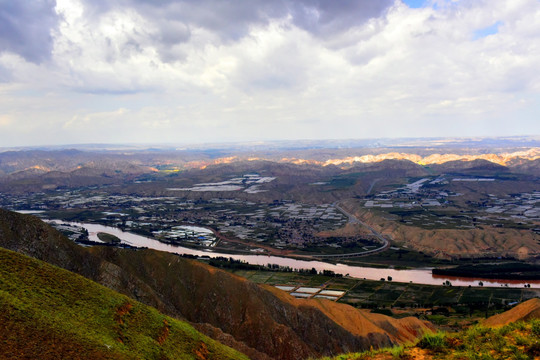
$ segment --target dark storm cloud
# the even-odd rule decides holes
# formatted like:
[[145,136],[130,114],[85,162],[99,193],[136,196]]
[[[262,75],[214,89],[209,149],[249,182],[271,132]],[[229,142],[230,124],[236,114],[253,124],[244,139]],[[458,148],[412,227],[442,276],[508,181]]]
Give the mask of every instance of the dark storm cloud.
[[[333,35],[337,32],[344,31],[356,25],[360,25],[370,18],[380,16],[387,8],[393,4],[394,0],[285,0],[251,0],[247,1],[233,0],[121,0],[106,1],[102,0],[87,0],[87,8],[94,14],[105,12],[114,7],[134,8],[142,15],[155,21],[158,25],[162,24],[162,20],[175,21],[190,26],[202,27],[217,33],[222,39],[229,40],[239,39],[247,34],[250,26],[267,24],[271,20],[291,16],[293,24],[317,36]],[[190,39],[183,30],[177,41],[185,41]],[[166,33],[167,29],[162,29],[164,38],[170,38]]]
[[332,35],[363,23],[368,19],[380,16],[389,6],[393,4],[394,0],[364,1],[355,1],[303,0],[301,1],[287,1],[288,5],[294,20],[295,25],[308,31],[318,36],[323,36]]
[[[248,34],[252,26],[264,26],[277,19],[291,18],[292,24],[309,32],[315,36],[322,38],[330,37],[351,27],[362,24],[370,18],[380,16],[394,1],[392,0],[267,0],[99,0],[85,0],[85,18],[96,23],[102,15],[110,11],[121,11],[134,10],[155,28],[149,35],[149,40],[155,47],[162,61],[169,63],[185,60],[187,54],[181,45],[188,42],[192,39],[194,29],[203,28],[215,35],[215,42],[228,43],[241,39]],[[132,49],[141,48],[134,38],[128,50],[122,50],[123,53],[130,53]],[[115,49],[124,48],[128,44],[115,44]]]
[[23,57],[27,60],[35,63],[39,63],[49,58],[53,44],[51,32],[57,25],[58,21],[58,17],[54,10],[55,4],[55,0],[0,0],[0,52],[8,51],[16,53]]

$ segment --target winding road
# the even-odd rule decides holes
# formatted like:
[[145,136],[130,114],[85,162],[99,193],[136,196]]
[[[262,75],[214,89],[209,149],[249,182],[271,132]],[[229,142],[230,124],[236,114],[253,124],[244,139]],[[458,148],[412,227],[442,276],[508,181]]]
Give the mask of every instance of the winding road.
[[311,257],[318,258],[342,258],[363,256],[372,254],[380,252],[387,250],[390,246],[389,240],[370,226],[364,222],[358,219],[358,218],[341,207],[337,201],[333,204],[335,207],[349,218],[349,223],[354,224],[359,224],[370,230],[372,234],[380,240],[382,244],[381,246],[375,249],[368,250],[360,252],[341,254],[318,255],[314,255]]

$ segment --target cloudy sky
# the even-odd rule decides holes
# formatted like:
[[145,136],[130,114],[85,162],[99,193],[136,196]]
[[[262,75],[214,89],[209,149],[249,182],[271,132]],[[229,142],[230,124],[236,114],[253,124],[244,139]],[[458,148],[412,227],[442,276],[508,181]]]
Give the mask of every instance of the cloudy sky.
[[148,0],[0,0],[0,146],[91,143],[190,143],[292,139],[319,139],[404,137],[540,135],[540,0]]

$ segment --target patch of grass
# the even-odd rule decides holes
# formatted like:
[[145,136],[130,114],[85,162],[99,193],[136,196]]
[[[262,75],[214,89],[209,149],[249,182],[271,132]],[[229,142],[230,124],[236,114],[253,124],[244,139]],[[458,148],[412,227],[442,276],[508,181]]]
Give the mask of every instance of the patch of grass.
[[407,359],[408,357],[406,353],[405,348],[402,346],[395,346],[397,347],[390,348],[388,351],[392,356],[393,359]]
[[426,285],[410,283],[401,283],[393,281],[377,281],[346,277],[332,277],[316,274],[259,270],[225,269],[235,274],[246,278],[253,282],[274,285],[320,286],[324,284],[329,288],[346,290],[346,294],[338,301],[359,307],[370,308],[384,307],[427,308],[442,306],[462,309],[459,314],[451,314],[447,316],[456,320],[484,318],[488,300],[492,299],[489,311],[491,315],[505,304],[515,301],[522,301],[539,296],[540,292],[536,289],[473,287],[445,286]]
[[154,309],[104,287],[76,274],[14,252],[0,248],[0,342],[2,350],[1,358],[29,358],[52,359],[64,358],[79,359],[207,359],[245,359],[245,356],[199,333],[189,324],[164,315]]
[[396,347],[385,348],[374,350],[370,350],[362,352],[356,353],[351,353],[339,355],[335,357],[324,357],[319,360],[359,360],[380,359],[393,360],[406,359],[410,359],[406,351],[406,347],[402,346],[394,346]]
[[534,335],[540,337],[540,320],[536,319],[538,320],[533,320],[531,324],[531,330],[533,334]]
[[440,332],[425,334],[414,346],[410,345],[352,354],[341,355],[335,358],[325,358],[328,359],[368,360],[413,359],[419,357],[426,359],[439,359],[460,360],[464,359],[487,360],[520,359],[537,359],[540,355],[540,339],[538,335],[540,330],[540,319],[534,319],[527,322],[517,322],[498,328],[491,328],[479,326],[474,326],[461,332],[451,333]]
[[448,324],[449,320],[447,316],[441,315],[427,315],[427,319],[431,322],[437,325],[444,325]]
[[447,343],[445,334],[441,332],[431,334],[425,334],[420,340],[417,345],[419,348],[430,350],[434,352],[442,352],[448,347],[448,343]]

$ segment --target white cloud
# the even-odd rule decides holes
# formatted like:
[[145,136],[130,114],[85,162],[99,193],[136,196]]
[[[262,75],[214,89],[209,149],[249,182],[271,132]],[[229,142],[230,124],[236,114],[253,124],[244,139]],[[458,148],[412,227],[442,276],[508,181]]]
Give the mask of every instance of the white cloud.
[[[61,19],[53,33],[52,53],[49,61],[36,64],[12,52],[0,53],[0,92],[4,95],[0,113],[14,120],[1,122],[4,128],[10,128],[21,144],[42,142],[44,130],[53,142],[129,142],[144,141],[191,142],[296,138],[470,135],[507,135],[517,131],[540,132],[535,113],[540,100],[540,3],[536,0],[457,1],[412,10],[398,0],[377,17],[356,22],[341,9],[333,11],[321,7],[319,12],[296,13],[289,9],[249,8],[236,25],[219,25],[225,20],[211,17],[195,3],[170,3],[165,9],[144,3],[100,4],[97,8],[78,0],[58,0],[56,9]],[[497,31],[484,36],[474,34],[497,23]],[[180,9],[192,11],[189,16],[180,16]],[[13,135],[2,139],[15,145]],[[230,12],[222,16],[237,16]]]
[[7,115],[0,114],[0,127],[6,127],[12,124],[13,122],[13,120],[11,116]]

